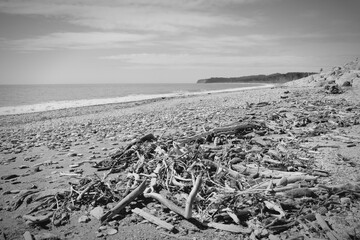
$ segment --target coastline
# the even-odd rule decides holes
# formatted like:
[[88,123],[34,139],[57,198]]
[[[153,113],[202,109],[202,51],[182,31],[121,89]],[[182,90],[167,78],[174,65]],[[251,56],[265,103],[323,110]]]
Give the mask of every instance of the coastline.
[[29,105],[9,106],[0,107],[0,116],[42,112],[64,109],[94,106],[110,104],[119,104],[139,102],[169,98],[187,97],[194,96],[219,93],[223,93],[240,91],[244,91],[248,90],[255,89],[269,88],[275,86],[275,84],[264,84],[260,86],[245,87],[239,88],[233,88],[217,90],[212,90],[196,92],[183,92],[175,93],[153,94],[149,94],[145,95],[143,94],[131,95],[122,97],[110,98],[93,99],[65,101],[61,101],[41,103],[33,104]]

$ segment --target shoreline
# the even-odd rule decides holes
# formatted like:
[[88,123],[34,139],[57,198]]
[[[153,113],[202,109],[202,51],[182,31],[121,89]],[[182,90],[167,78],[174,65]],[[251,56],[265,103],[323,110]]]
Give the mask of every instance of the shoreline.
[[[11,211],[10,203],[14,202],[14,193],[35,187],[42,193],[48,189],[69,189],[69,182],[77,183],[80,177],[102,175],[91,163],[108,159],[112,153],[147,134],[152,134],[157,137],[159,142],[176,141],[232,124],[255,120],[262,121],[269,125],[268,133],[264,136],[252,132],[245,138],[238,138],[234,143],[217,146],[228,152],[227,148],[235,143],[237,150],[255,149],[256,145],[265,147],[262,154],[266,155],[269,144],[275,148],[278,143],[287,143],[288,156],[298,156],[306,160],[306,164],[314,164],[319,169],[332,174],[319,179],[319,183],[326,183],[330,181],[335,184],[356,181],[359,171],[355,168],[338,165],[337,152],[355,161],[360,149],[360,142],[349,148],[347,143],[327,139],[334,133],[331,129],[328,136],[301,136],[313,130],[307,126],[296,127],[295,122],[303,116],[317,116],[313,108],[319,107],[322,112],[327,112],[326,105],[333,106],[332,113],[343,114],[343,99],[356,100],[348,114],[355,115],[360,109],[355,95],[350,91],[341,95],[327,95],[314,88],[295,88],[278,86],[280,87],[185,97],[160,100],[151,100],[140,103],[114,104],[49,111],[45,112],[4,116],[0,118],[0,136],[3,141],[0,151],[1,168],[0,177],[12,174],[19,176],[13,179],[1,180],[3,197],[0,202],[3,230],[9,239],[19,239],[24,231],[30,231],[33,235],[51,233],[62,239],[77,239],[79,233],[85,239],[97,239],[97,231],[102,223],[88,213],[91,208],[72,211],[69,223],[48,229],[29,227],[24,219],[13,217],[26,215],[30,207],[22,205],[15,211]],[[107,239],[133,239],[135,231],[137,240],[142,235],[146,239],[157,239],[163,231],[150,224],[136,224],[130,212],[125,217],[116,222],[121,235],[107,236]],[[186,236],[198,239],[210,239],[217,235],[232,240],[236,235],[210,229],[187,232]],[[360,125],[346,127],[336,127],[340,137],[360,136]],[[127,171],[108,174],[111,179],[126,179]],[[90,215],[90,221],[82,224],[78,220],[85,215]],[[187,227],[186,223],[176,221],[175,225],[180,229]],[[288,133],[277,134],[275,129],[285,129]],[[292,164],[292,159],[283,158],[284,163]],[[317,149],[318,145],[331,147]],[[208,146],[213,147],[215,143],[211,141]],[[340,146],[340,148],[330,148],[334,145]],[[294,136],[298,141],[294,146]],[[108,210],[109,206],[101,206]],[[315,123],[319,126],[324,123]],[[165,215],[162,210],[158,212]],[[308,102],[312,107],[308,108]]]
[[241,88],[233,88],[217,90],[213,90],[197,92],[173,93],[158,94],[136,95],[131,95],[123,97],[110,98],[92,99],[77,100],[61,101],[42,103],[28,105],[8,106],[0,107],[0,116],[18,115],[20,114],[37,113],[58,110],[87,107],[94,106],[98,106],[112,104],[123,104],[148,101],[154,100],[175,98],[197,96],[219,93],[224,93],[242,91],[257,89],[270,88],[276,86],[276,84],[264,84],[260,86],[245,87]]

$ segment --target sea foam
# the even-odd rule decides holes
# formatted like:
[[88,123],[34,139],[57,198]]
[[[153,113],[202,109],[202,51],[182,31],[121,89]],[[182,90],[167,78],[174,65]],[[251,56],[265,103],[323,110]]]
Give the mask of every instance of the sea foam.
[[182,91],[170,93],[160,94],[142,94],[132,95],[121,97],[110,98],[92,99],[75,100],[67,101],[56,101],[26,105],[12,106],[8,106],[0,107],[0,115],[12,115],[19,114],[40,112],[72,108],[91,106],[108,104],[121,103],[125,103],[164,98],[169,98],[189,96],[193,96],[209,94],[214,93],[231,92],[247,90],[263,88],[268,88],[273,86],[273,84],[265,84],[267,85],[247,87],[226,89],[215,90],[195,92],[186,92]]

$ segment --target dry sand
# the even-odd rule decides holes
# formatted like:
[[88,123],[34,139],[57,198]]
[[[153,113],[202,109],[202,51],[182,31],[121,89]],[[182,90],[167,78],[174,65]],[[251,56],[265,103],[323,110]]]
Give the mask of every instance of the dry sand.
[[[0,221],[0,231],[4,239],[21,239],[24,232],[29,231],[34,235],[38,234],[51,233],[63,239],[96,239],[97,231],[100,225],[99,221],[93,218],[87,223],[78,223],[78,219],[89,209],[83,209],[72,214],[70,223],[60,227],[49,227],[49,229],[27,226],[22,218],[27,209],[24,205],[14,212],[8,211],[15,194],[3,194],[10,191],[34,188],[43,189],[68,189],[70,181],[75,181],[75,177],[63,176],[59,173],[76,172],[86,175],[94,173],[96,169],[92,168],[89,163],[84,163],[78,167],[72,169],[70,165],[88,160],[101,160],[117,149],[132,140],[149,133],[159,136],[171,135],[181,137],[187,134],[203,132],[204,128],[209,129],[229,124],[237,121],[249,111],[246,109],[247,103],[267,102],[272,103],[262,109],[269,112],[282,108],[287,108],[290,112],[289,99],[301,102],[310,100],[327,98],[339,101],[343,98],[352,102],[359,102],[360,98],[356,91],[349,91],[340,95],[326,95],[313,88],[305,89],[286,87],[276,87],[271,89],[252,90],[229,93],[222,93],[171,99],[161,99],[142,102],[122,104],[114,104],[27,114],[0,117],[0,134],[1,140],[0,159],[1,163],[0,176],[15,174],[21,176],[10,180],[1,180]],[[340,152],[353,160],[356,164],[360,164],[360,145],[350,148],[340,142],[330,142],[341,147],[337,149],[327,148],[319,149],[320,154],[316,163],[323,169],[329,171],[332,175],[324,182],[341,183],[359,180],[359,166],[338,165],[334,156],[336,152]],[[127,217],[120,224],[118,233],[105,239],[174,239],[162,234],[162,230],[149,223],[138,224],[139,220],[133,217]],[[192,226],[187,226],[190,230],[182,236],[178,236],[174,238],[187,239],[239,239],[236,235],[211,229],[200,231]],[[360,138],[360,125],[340,130]],[[319,138],[309,139],[309,144],[315,144],[326,140]],[[285,91],[290,91],[290,98],[281,98]],[[359,204],[354,205],[354,209],[359,213]],[[190,224],[183,220],[182,225]]]

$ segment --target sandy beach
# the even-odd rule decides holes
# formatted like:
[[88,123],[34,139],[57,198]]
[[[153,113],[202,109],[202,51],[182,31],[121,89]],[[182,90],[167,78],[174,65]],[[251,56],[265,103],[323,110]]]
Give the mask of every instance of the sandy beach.
[[[69,182],[76,182],[80,176],[86,176],[95,173],[99,176],[105,174],[90,166],[94,162],[103,160],[130,142],[150,133],[159,139],[183,139],[217,128],[247,120],[260,118],[266,121],[276,121],[270,116],[282,113],[289,119],[296,118],[300,105],[314,106],[314,102],[330,102],[329,111],[339,111],[360,118],[359,89],[353,89],[338,95],[329,95],[317,88],[298,88],[278,86],[272,88],[248,90],[224,93],[215,93],[204,95],[151,100],[130,103],[101,105],[0,117],[1,148],[0,153],[1,168],[0,173],[1,179],[0,222],[2,239],[22,239],[24,232],[28,231],[39,239],[95,239],[99,238],[115,239],[238,239],[239,235],[210,228],[199,230],[183,219],[174,221],[180,229],[178,234],[166,233],[155,225],[150,223],[143,223],[141,218],[131,214],[113,224],[117,231],[114,235],[101,235],[99,231],[100,221],[90,215],[88,223],[79,223],[78,218],[88,214],[92,207],[85,207],[71,212],[69,223],[56,227],[50,224],[45,227],[33,226],[21,217],[29,210],[25,203],[12,212],[11,207],[19,191],[30,189],[59,191],[63,189],[69,189]],[[335,126],[330,132],[353,139],[352,145],[340,138],[327,138],[320,135],[302,138],[299,144],[305,144],[310,148],[320,144],[326,147],[317,148],[313,156],[307,156],[317,168],[329,173],[329,175],[318,179],[321,184],[340,184],[360,181],[359,165],[360,139],[360,126],[352,124],[351,126]],[[351,196],[351,205],[337,205],[339,209],[324,217],[332,223],[336,230],[347,227],[338,232],[345,235],[357,228],[359,230],[360,222],[354,219],[360,219],[359,203]],[[340,153],[353,161],[356,167],[339,161],[336,153]],[[302,231],[298,230],[285,231],[278,239],[284,239]],[[344,209],[354,215],[353,218],[340,213]],[[127,170],[122,173],[109,174],[111,178],[126,174]],[[345,219],[341,223],[335,220],[341,216]],[[46,234],[50,234],[59,238],[46,238]],[[341,104],[345,104],[350,110],[345,110]],[[245,233],[242,239],[249,239]],[[283,137],[293,137],[286,133]],[[336,145],[335,149],[326,145]],[[269,233],[261,238],[269,238]],[[304,128],[297,128],[304,132]]]

